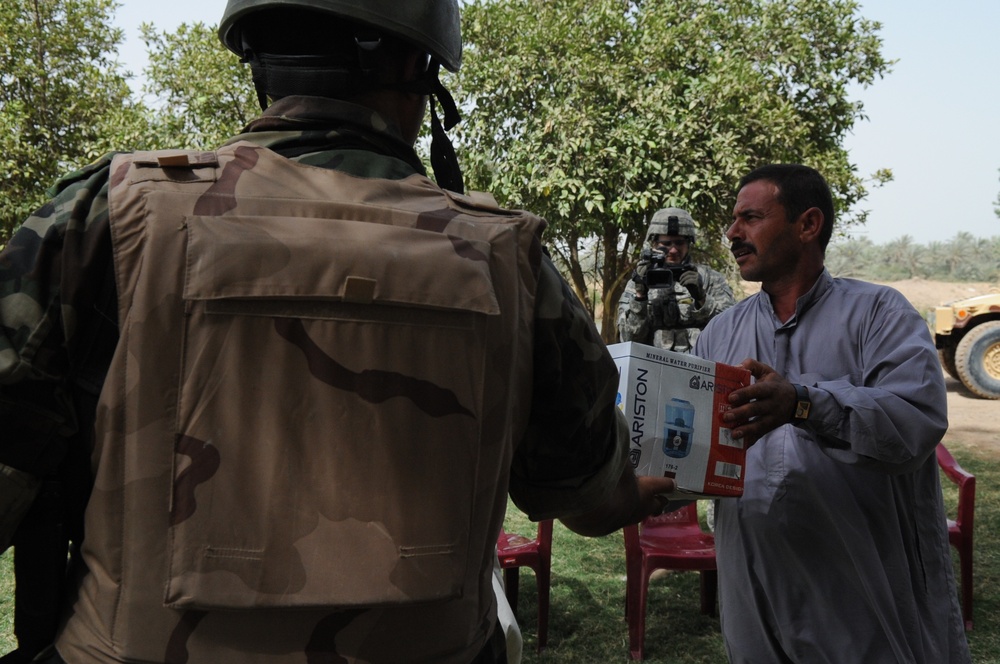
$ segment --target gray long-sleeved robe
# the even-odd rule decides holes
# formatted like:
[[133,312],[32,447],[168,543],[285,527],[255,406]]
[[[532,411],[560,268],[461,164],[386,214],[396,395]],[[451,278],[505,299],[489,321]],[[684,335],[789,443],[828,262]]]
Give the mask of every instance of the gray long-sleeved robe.
[[813,406],[806,423],[779,427],[748,449],[744,497],[719,501],[716,530],[723,632],[731,663],[883,663],[953,664],[971,661],[957,599],[934,449],[947,429],[946,398],[942,372],[925,323],[909,303],[895,290],[852,280],[832,278],[825,270],[811,291],[798,300],[796,314],[784,324],[776,318],[766,292],[750,297],[713,320],[698,339],[695,355],[735,365],[749,356],[767,364],[791,381],[807,385]]

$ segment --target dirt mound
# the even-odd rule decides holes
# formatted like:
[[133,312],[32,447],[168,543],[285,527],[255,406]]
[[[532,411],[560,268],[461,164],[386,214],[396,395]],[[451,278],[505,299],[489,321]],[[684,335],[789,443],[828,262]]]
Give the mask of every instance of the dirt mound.
[[[925,314],[933,307],[960,299],[976,295],[985,294],[1000,290],[1000,284],[987,282],[972,282],[954,283],[913,278],[907,280],[888,282],[874,282],[889,286],[899,291],[920,313]],[[760,288],[760,284],[756,282],[741,282],[740,286],[747,295],[758,292]]]
[[998,284],[986,282],[956,283],[933,281],[915,278],[902,281],[888,282],[884,284],[901,292],[915,308],[924,313],[933,307],[960,299],[1000,290]]

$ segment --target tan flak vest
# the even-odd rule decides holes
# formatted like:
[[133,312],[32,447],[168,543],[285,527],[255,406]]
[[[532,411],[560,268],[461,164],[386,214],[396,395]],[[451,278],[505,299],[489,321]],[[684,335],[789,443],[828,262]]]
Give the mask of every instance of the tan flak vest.
[[174,663],[469,662],[483,646],[495,620],[490,570],[505,507],[509,462],[530,408],[534,293],[540,256],[541,219],[444,192],[422,175],[396,181],[362,178],[296,163],[251,143],[238,143],[212,153],[143,153],[118,157],[113,161],[109,202],[118,290],[121,337],[98,407],[94,492],[87,509],[83,555],[87,570],[57,648],[70,664],[134,661]]

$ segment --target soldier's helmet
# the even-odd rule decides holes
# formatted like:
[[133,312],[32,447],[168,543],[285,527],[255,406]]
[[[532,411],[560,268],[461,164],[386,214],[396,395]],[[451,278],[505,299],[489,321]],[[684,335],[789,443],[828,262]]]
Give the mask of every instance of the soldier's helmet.
[[686,210],[671,207],[659,210],[653,216],[646,234],[646,241],[651,244],[660,235],[685,236],[692,245],[696,240],[696,226],[691,216]]
[[260,11],[286,8],[308,10],[325,13],[373,29],[382,34],[394,36],[426,51],[439,63],[451,71],[458,71],[461,64],[462,48],[459,6],[456,0],[229,0],[220,23],[219,36],[225,46],[242,57],[245,49],[239,29],[240,21],[249,15]]
[[[441,66],[455,73],[461,66],[462,46],[458,0],[229,0],[220,23],[219,37],[223,44],[249,64],[261,109],[266,109],[271,101],[298,94],[348,100],[352,95],[379,89],[429,95],[432,127],[431,160],[437,181],[443,188],[462,193],[465,186],[453,147],[445,132],[461,121],[457,105],[437,75]],[[427,69],[415,80],[401,81],[390,75],[399,44],[427,55]],[[443,111],[443,123],[438,117],[436,107],[439,103]]]

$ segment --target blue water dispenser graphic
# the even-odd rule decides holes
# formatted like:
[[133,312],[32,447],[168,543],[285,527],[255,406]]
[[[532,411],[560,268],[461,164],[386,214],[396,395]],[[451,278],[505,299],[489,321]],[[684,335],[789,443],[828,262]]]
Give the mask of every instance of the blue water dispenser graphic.
[[665,412],[666,416],[664,430],[663,452],[667,457],[681,458],[686,457],[691,451],[695,411],[691,403],[685,400],[674,398],[665,405]]

